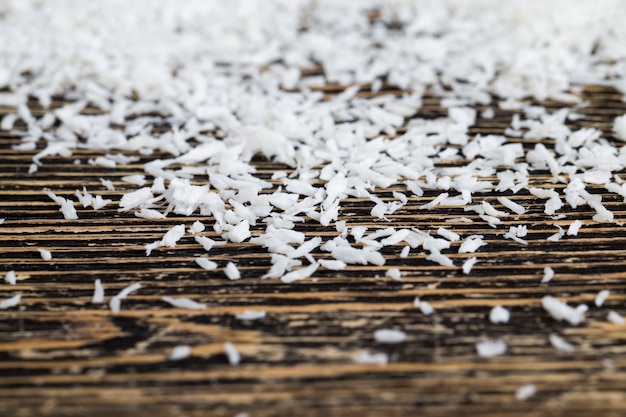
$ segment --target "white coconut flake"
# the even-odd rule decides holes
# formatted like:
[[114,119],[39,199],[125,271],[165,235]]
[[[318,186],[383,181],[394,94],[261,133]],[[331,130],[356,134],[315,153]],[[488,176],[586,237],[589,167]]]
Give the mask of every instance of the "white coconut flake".
[[96,279],[94,282],[94,291],[91,302],[95,304],[103,303],[104,301],[104,289],[103,287],[100,279]]
[[551,281],[554,276],[555,273],[552,267],[546,266],[543,271],[543,276],[541,280],[541,283],[547,283]]
[[37,249],[40,254],[41,258],[45,261],[49,261],[52,259],[52,255],[50,251],[47,250],[42,248],[39,248]]
[[555,349],[566,352],[571,352],[574,350],[574,346],[567,342],[559,336],[555,334],[550,334],[549,337],[549,341],[550,343]]
[[399,281],[403,280],[402,279],[401,271],[397,268],[391,268],[386,271],[385,276],[393,279]]
[[179,240],[184,236],[185,232],[185,224],[181,224],[171,228],[168,232],[167,231],[161,240],[161,245],[167,247],[174,248]]
[[235,243],[240,243],[246,240],[251,237],[250,228],[250,223],[246,220],[242,220],[239,224],[232,228],[224,237],[224,239],[228,240]]
[[581,323],[585,320],[585,313],[587,310],[586,305],[581,305],[576,308],[571,307],[565,302],[557,299],[551,296],[543,296],[541,303],[543,308],[555,319],[560,321],[564,320],[573,325],[577,325]]
[[352,357],[353,362],[358,364],[371,365],[387,365],[389,361],[389,358],[387,354],[382,352],[378,353],[370,353],[365,351],[357,354]]
[[4,279],[9,285],[16,285],[17,277],[16,279],[16,274],[14,270],[11,270],[6,272]]
[[187,359],[191,354],[191,347],[188,345],[176,345],[172,350],[168,358],[169,360],[173,361],[177,361]]
[[421,301],[419,297],[414,298],[414,306],[418,308],[424,315],[429,315],[433,314],[435,310],[434,309],[429,303],[425,301]]
[[516,399],[520,401],[525,401],[530,398],[536,394],[537,390],[535,385],[531,383],[519,387],[516,391],[515,394]]
[[472,257],[468,259],[462,264],[462,270],[464,274],[468,275],[471,271],[473,267],[477,262],[478,261],[477,257]]
[[241,276],[240,272],[235,264],[231,262],[228,262],[227,266],[225,267],[224,272],[227,278],[231,280],[237,280],[241,278]]
[[63,215],[65,219],[72,220],[78,219],[78,215],[74,206],[74,202],[68,199],[61,197],[55,195],[52,191],[48,189],[43,189],[47,196],[60,205],[60,210]]
[[394,329],[379,329],[374,332],[374,338],[378,343],[387,344],[398,344],[404,342],[406,339],[406,334],[402,331]]
[[578,235],[578,232],[582,225],[582,223],[580,220],[576,220],[570,224],[566,232],[568,236],[574,236]]
[[331,270],[335,270],[337,271],[345,269],[347,265],[346,264],[345,262],[338,260],[330,260],[320,259],[318,262],[323,268]]
[[196,234],[204,231],[205,230],[205,226],[202,222],[198,221],[196,221],[190,226],[189,231],[189,233],[194,234]]
[[195,261],[199,266],[205,270],[210,271],[217,269],[218,266],[217,263],[212,261],[205,257],[200,257],[195,259]]
[[613,134],[616,139],[626,142],[626,114],[623,115],[618,117],[614,120],[613,127]]
[[116,295],[110,299],[109,304],[111,311],[115,314],[119,313],[121,306],[121,301],[126,298],[133,292],[141,288],[141,284],[137,283],[133,283],[124,288]]
[[620,314],[615,311],[611,310],[607,315],[607,320],[612,323],[618,325],[625,325],[626,321]]
[[408,256],[410,252],[410,246],[404,246],[399,255],[399,257],[403,259],[408,257]]
[[483,240],[484,236],[480,235],[472,235],[465,238],[463,242],[459,248],[458,253],[462,254],[463,253],[473,253],[481,247],[487,245]]
[[611,291],[607,290],[601,290],[596,296],[594,302],[596,306],[597,307],[601,307],[609,296]]
[[510,318],[510,314],[509,310],[499,305],[492,308],[490,312],[489,317],[490,322],[495,324],[502,323],[508,323]]
[[455,242],[460,240],[460,235],[456,233],[440,227],[437,231],[437,234],[452,242]]
[[16,306],[20,304],[21,296],[22,295],[18,294],[6,299],[0,299],[0,310],[8,309]]
[[190,299],[181,297],[177,298],[168,297],[163,295],[162,300],[176,308],[198,310],[206,308],[206,304],[200,303]]
[[507,345],[504,341],[500,340],[489,340],[485,341],[476,343],[476,349],[479,356],[484,358],[488,358],[503,355],[507,350]]
[[233,344],[227,341],[224,345],[224,350],[227,357],[229,363],[233,366],[238,366],[241,361],[241,356],[239,352]]
[[525,208],[519,204],[513,201],[508,198],[503,196],[504,197],[498,197],[498,201],[504,206],[516,214],[520,215],[525,213]]
[[281,281],[285,283],[293,283],[293,282],[305,279],[313,275],[318,268],[319,265],[316,262],[304,268],[301,268],[297,270],[290,272],[281,277]]
[[243,312],[236,315],[235,317],[240,320],[257,320],[262,319],[266,317],[266,312],[262,310],[244,310]]

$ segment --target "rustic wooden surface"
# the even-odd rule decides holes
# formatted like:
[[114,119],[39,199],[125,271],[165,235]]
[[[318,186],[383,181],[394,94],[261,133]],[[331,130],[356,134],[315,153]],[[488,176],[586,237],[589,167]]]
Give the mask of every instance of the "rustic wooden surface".
[[[159,238],[170,226],[200,220],[212,225],[211,218],[173,216],[163,220],[146,220],[115,210],[121,193],[136,188],[119,180],[124,175],[142,173],[144,158],[114,170],[89,165],[85,161],[101,154],[78,149],[71,158],[47,157],[37,174],[26,174],[34,153],[11,149],[19,140],[7,132],[0,132],[0,219],[0,263],[3,271],[14,269],[19,277],[17,286],[0,285],[0,299],[19,292],[24,296],[19,308],[0,311],[0,416],[234,416],[241,411],[253,416],[298,415],[545,416],[585,415],[622,416],[626,414],[626,328],[605,321],[610,308],[626,316],[626,208],[621,197],[593,188],[616,216],[616,224],[594,224],[590,208],[562,209],[568,217],[554,221],[543,214],[543,204],[522,191],[511,198],[528,206],[527,214],[508,216],[497,230],[478,219],[473,223],[445,223],[446,217],[473,216],[459,208],[416,209],[438,193],[417,197],[391,217],[392,224],[369,217],[370,202],[357,199],[346,200],[340,218],[372,228],[413,227],[432,232],[444,224],[463,234],[483,234],[489,244],[478,252],[479,261],[470,275],[426,261],[424,252],[413,251],[407,260],[398,258],[400,248],[385,248],[386,266],[351,266],[341,273],[319,270],[312,279],[288,285],[273,279],[259,280],[270,264],[266,251],[249,243],[212,249],[209,257],[223,266],[227,260],[237,260],[244,278],[231,282],[220,272],[204,272],[192,261],[205,251],[186,236],[175,249],[157,250],[148,258],[142,246]],[[598,127],[609,135],[611,120],[626,111],[620,95],[610,89],[588,86],[582,94],[592,103],[572,126]],[[556,321],[540,308],[540,298],[547,294],[591,305],[597,292],[609,288],[611,295],[602,309],[591,307],[584,325],[574,326]],[[64,220],[55,204],[41,192],[44,186],[65,197],[84,185],[90,191],[116,201],[102,210],[80,209],[78,221]],[[143,288],[123,301],[121,313],[113,315],[105,304],[92,305],[93,281],[100,277],[109,297],[131,283],[140,282]],[[510,345],[506,356],[481,360],[475,352],[475,342],[500,337]],[[498,111],[493,121],[480,119],[470,133],[500,133],[509,125],[512,112]],[[400,328],[408,334],[405,344],[379,345],[372,336],[378,328]],[[209,305],[205,311],[174,309],[159,299],[164,295],[188,297]],[[386,366],[356,364],[350,358],[361,351],[389,353],[390,363]],[[577,218],[585,223],[578,236],[551,243],[545,239]],[[501,238],[510,225],[527,224],[529,232],[527,248]],[[490,308],[501,303],[513,312],[509,324],[491,324],[487,318]],[[193,346],[191,358],[175,362],[166,360],[172,348],[180,343]],[[437,98],[426,98],[419,117],[445,116]],[[572,353],[556,351],[547,340],[554,332],[577,346]],[[242,353],[242,364],[230,366],[222,347],[229,340]],[[524,402],[514,399],[515,390],[528,382],[537,385],[537,395]],[[233,317],[245,309],[266,310],[267,318],[244,322]],[[411,303],[416,295],[433,304],[437,314],[425,317]],[[310,235],[331,237],[337,234],[311,223],[296,226]],[[259,175],[269,178],[278,165],[258,159]],[[385,270],[395,265],[403,271],[402,283],[383,277]],[[533,172],[531,183],[541,187],[550,185],[547,172]],[[544,266],[552,266],[557,274],[549,284],[539,284]],[[39,246],[53,251],[53,259],[45,263],[36,251]],[[112,178],[117,190],[109,193],[98,179]],[[457,266],[473,254],[451,254]],[[498,206],[495,192],[479,196]],[[522,141],[527,150],[542,139]],[[322,258],[330,255],[317,251],[314,256]]]

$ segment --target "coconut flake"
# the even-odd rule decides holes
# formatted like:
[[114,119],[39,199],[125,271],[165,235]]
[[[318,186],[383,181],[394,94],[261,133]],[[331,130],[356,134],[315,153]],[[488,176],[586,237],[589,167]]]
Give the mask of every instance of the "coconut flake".
[[387,365],[389,361],[389,356],[385,353],[378,353],[360,352],[352,357],[353,362],[360,364],[371,365]]
[[414,306],[420,309],[421,313],[425,315],[430,315],[434,313],[434,309],[429,303],[425,301],[421,301],[419,297],[414,298]]
[[20,303],[21,297],[20,293],[7,299],[0,299],[0,310],[8,309],[16,306]]
[[516,399],[520,401],[524,401],[530,398],[536,394],[537,390],[535,385],[531,383],[519,387],[516,391],[515,394]]
[[14,270],[11,270],[6,272],[4,279],[9,285],[16,285],[16,279],[17,281],[16,275]]
[[205,257],[199,257],[195,259],[195,262],[202,268],[208,271],[211,271],[217,269],[217,263],[212,261]]
[[374,332],[374,338],[378,343],[389,344],[398,344],[404,342],[406,339],[406,335],[403,331],[392,329],[379,329]]
[[224,272],[227,278],[231,280],[237,280],[241,278],[241,276],[240,272],[235,264],[231,262],[228,262],[227,266],[225,267]]
[[176,308],[187,309],[206,309],[206,304],[200,303],[190,299],[181,297],[177,298],[168,297],[163,295],[162,300]]
[[462,264],[462,270],[464,274],[468,275],[471,271],[473,267],[477,262],[477,257],[472,257],[468,259]]
[[176,345],[172,350],[168,358],[169,360],[173,361],[177,361],[187,359],[191,354],[191,347],[188,345]]
[[552,346],[556,349],[562,351],[568,352],[572,352],[574,350],[574,346],[567,342],[556,334],[550,334],[549,337],[549,341]]
[[490,340],[476,343],[476,349],[479,356],[484,358],[488,358],[496,356],[503,355],[507,350],[507,345],[504,341],[500,340]]
[[594,302],[596,306],[597,307],[601,307],[604,303],[610,294],[610,290],[601,290],[596,296]]
[[508,323],[510,318],[510,312],[505,308],[499,305],[492,308],[490,312],[489,317],[490,322],[495,324],[500,323]]
[[625,325],[626,321],[620,314],[615,311],[611,310],[607,315],[607,320],[612,323],[618,325]]
[[104,302],[104,289],[99,278],[94,281],[94,291],[91,302],[95,304]]
[[52,259],[52,255],[50,251],[47,250],[42,248],[39,248],[37,249],[40,254],[41,258],[45,261],[48,261]]
[[233,344],[227,341],[224,345],[224,350],[227,357],[229,363],[233,366],[238,366],[241,361],[241,356],[239,352]]
[[576,308],[571,307],[565,302],[550,296],[544,296],[541,303],[543,308],[556,320],[564,320],[573,325],[577,325],[583,322],[585,319],[584,315],[587,310],[586,305],[580,305]]
[[553,268],[546,266],[543,271],[543,276],[541,280],[541,283],[547,283],[551,281],[555,274]]
[[262,319],[266,317],[266,312],[262,310],[244,310],[243,312],[236,315],[235,317],[240,320],[257,320]]

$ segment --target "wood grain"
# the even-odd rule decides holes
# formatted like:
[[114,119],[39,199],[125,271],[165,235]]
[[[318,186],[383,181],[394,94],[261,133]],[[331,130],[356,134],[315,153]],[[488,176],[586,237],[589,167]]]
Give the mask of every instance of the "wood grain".
[[[615,215],[615,224],[595,224],[590,207],[564,208],[565,219],[554,220],[543,214],[543,204],[524,190],[515,195],[493,192],[475,196],[500,208],[495,197],[505,195],[528,208],[527,214],[507,216],[499,228],[491,228],[473,213],[449,206],[420,211],[438,192],[412,198],[386,222],[371,218],[367,199],[346,199],[339,218],[370,228],[413,227],[433,233],[441,226],[450,226],[461,235],[482,234],[488,244],[477,253],[479,261],[470,275],[429,262],[421,250],[412,251],[407,260],[399,257],[401,247],[384,248],[386,266],[351,266],[340,273],[319,269],[314,278],[291,284],[259,279],[271,265],[265,250],[249,243],[213,248],[208,255],[221,266],[216,272],[201,271],[193,260],[206,252],[188,236],[175,248],[159,249],[147,258],[143,245],[158,239],[173,225],[200,220],[211,226],[212,218],[199,216],[146,220],[116,210],[120,196],[135,187],[120,180],[124,175],[139,174],[147,157],[112,170],[86,163],[100,153],[77,149],[71,158],[47,157],[37,173],[26,174],[35,151],[23,152],[11,148],[21,141],[9,132],[0,132],[0,219],[0,262],[3,271],[15,269],[19,283],[0,286],[0,299],[20,292],[24,298],[18,308],[0,311],[0,416],[232,416],[245,411],[251,416],[419,415],[424,416],[551,416],[584,415],[623,416],[626,409],[626,328],[605,321],[610,308],[626,316],[626,206],[621,198],[599,187],[588,191],[603,195],[603,202]],[[580,95],[590,103],[571,127],[599,127],[609,138],[612,119],[626,110],[619,93],[605,87],[587,86]],[[544,294],[592,305],[598,290],[612,291],[603,309],[591,307],[584,325],[574,326],[553,320],[539,305]],[[82,186],[115,202],[101,210],[79,209],[79,220],[63,220],[57,206],[41,191],[46,186],[65,198]],[[101,278],[108,298],[130,283],[139,282],[144,287],[123,301],[121,313],[113,315],[106,305],[91,304],[94,279]],[[493,120],[479,119],[470,134],[503,133],[514,113],[498,110]],[[475,342],[501,337],[510,347],[506,355],[488,360],[477,357]],[[372,334],[379,328],[400,328],[408,334],[405,344],[377,345]],[[208,304],[205,310],[174,309],[160,300],[163,295],[187,297]],[[355,364],[352,356],[364,351],[388,353],[391,362],[387,366]],[[551,243],[545,239],[577,218],[584,223],[578,236]],[[502,238],[510,224],[529,226],[528,247]],[[418,117],[434,118],[446,115],[437,98],[427,96]],[[512,315],[509,324],[491,324],[486,316],[494,305],[508,306]],[[296,226],[308,236],[334,237],[335,231],[310,222]],[[260,177],[269,180],[274,170],[287,168],[259,158],[254,161]],[[230,340],[243,355],[240,366],[229,365],[222,344]],[[573,352],[556,351],[547,340],[550,333],[559,335],[576,346]],[[524,402],[515,400],[514,391],[528,382],[537,385],[538,394]],[[167,360],[173,346],[191,344],[192,357],[181,361]],[[229,282],[221,270],[229,260],[239,263],[243,279]],[[531,185],[562,189],[562,184],[551,184],[548,172],[532,172]],[[256,321],[237,320],[235,315],[247,309],[264,310],[268,316]],[[432,304],[437,313],[426,317],[412,305],[416,295]],[[556,277],[548,284],[540,284],[544,266],[554,267]],[[402,270],[402,283],[383,277],[390,266]],[[538,142],[554,145],[548,139],[514,139],[530,150]],[[455,254],[458,243],[453,243],[450,256],[458,266],[473,254]],[[331,85],[318,88],[330,97],[345,87]],[[52,261],[43,262],[36,248],[52,250]],[[381,198],[391,198],[391,191],[407,191],[399,185],[380,192]],[[99,178],[111,179],[117,190],[107,192]],[[445,222],[460,216],[474,218],[474,223]],[[257,236],[265,226],[259,223],[251,232]],[[329,258],[328,254],[317,250],[315,258]],[[400,94],[387,85],[385,93]],[[202,235],[217,237],[210,228]],[[32,101],[33,114],[42,114]],[[542,103],[556,109],[560,103]],[[64,104],[59,98],[51,106]]]

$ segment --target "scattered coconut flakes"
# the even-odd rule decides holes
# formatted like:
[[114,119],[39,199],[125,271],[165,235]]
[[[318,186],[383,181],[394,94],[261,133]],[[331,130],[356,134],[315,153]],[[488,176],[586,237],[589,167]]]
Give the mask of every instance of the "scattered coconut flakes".
[[191,354],[191,347],[188,345],[176,345],[172,350],[168,358],[169,360],[173,361],[177,361],[187,359]]
[[499,305],[493,307],[490,312],[489,317],[490,322],[495,324],[500,323],[508,323],[510,318],[510,314],[509,310]]
[[572,352],[574,350],[574,346],[567,342],[559,336],[555,334],[550,334],[549,337],[549,341],[552,346],[556,349],[562,351],[568,352]]
[[564,320],[573,325],[577,325],[581,323],[585,320],[585,313],[587,310],[587,305],[579,305],[578,307],[574,308],[568,305],[565,301],[561,301],[551,296],[543,296],[541,303],[543,308],[556,320]]
[[342,261],[338,260],[328,260],[320,259],[318,262],[321,266],[327,269],[332,270],[342,270],[346,268],[346,263]]
[[503,355],[507,350],[507,345],[504,341],[500,340],[489,340],[476,343],[476,349],[479,356],[484,358],[488,358],[496,356]]
[[582,223],[580,220],[576,220],[570,224],[566,233],[567,233],[568,236],[574,236],[578,235],[578,232],[582,225]]
[[0,299],[0,310],[7,309],[17,306],[20,303],[21,297],[20,293],[7,299]]
[[17,281],[16,275],[14,270],[9,270],[11,271],[6,272],[4,279],[9,285],[16,285],[16,279]]
[[596,306],[597,307],[601,307],[604,303],[610,294],[610,290],[603,290],[599,291],[595,298],[594,302]]
[[402,279],[401,271],[397,268],[391,268],[386,271],[385,276],[393,279],[399,281],[403,280]]
[[421,313],[425,315],[430,315],[434,313],[434,309],[429,303],[425,301],[421,301],[419,297],[414,298],[414,306],[420,309]]
[[237,267],[233,262],[228,262],[227,266],[225,267],[224,272],[227,278],[231,280],[237,280],[241,278],[241,276],[240,272]]
[[244,310],[243,312],[236,315],[235,316],[237,319],[242,320],[255,320],[262,319],[266,317],[266,312],[262,310]]
[[95,304],[102,303],[104,302],[104,289],[99,278],[94,281],[94,291],[91,302]]
[[406,334],[402,331],[394,329],[379,329],[374,332],[374,337],[376,342],[386,344],[398,344],[404,342],[406,339]]
[[543,276],[541,280],[541,283],[547,283],[551,281],[554,276],[555,273],[552,267],[546,266],[543,271]]
[[607,315],[607,320],[610,322],[614,324],[620,325],[624,325],[626,322],[624,318],[618,313],[615,311],[611,310]]
[[389,361],[389,358],[387,354],[382,352],[376,353],[371,353],[364,351],[352,356],[352,361],[358,364],[371,365],[387,365]]
[[211,271],[217,269],[217,263],[212,261],[205,257],[199,257],[195,259],[195,262],[202,268],[208,271]]
[[184,298],[180,297],[178,298],[174,298],[166,296],[162,296],[162,300],[171,305],[177,308],[188,309],[205,309],[207,304],[200,303],[195,301],[188,298]]
[[462,270],[465,275],[466,273],[466,275],[470,273],[473,267],[477,262],[477,257],[474,256],[466,260],[462,265]]
[[515,394],[516,399],[520,401],[524,401],[530,398],[536,394],[537,390],[535,385],[531,383],[519,387],[516,391]]
[[239,365],[241,361],[241,356],[239,352],[234,345],[230,342],[226,342],[224,345],[224,350],[230,365],[235,366]]
[[37,249],[40,254],[41,258],[45,261],[48,261],[52,259],[52,255],[50,251],[47,250],[42,248],[39,248]]

